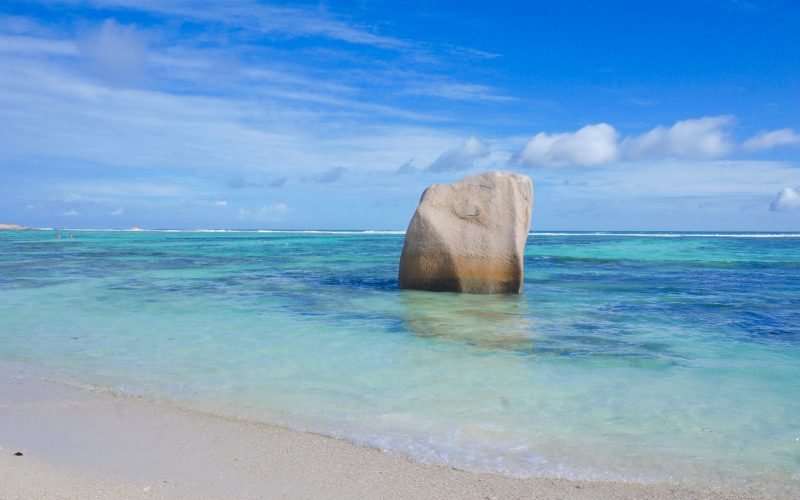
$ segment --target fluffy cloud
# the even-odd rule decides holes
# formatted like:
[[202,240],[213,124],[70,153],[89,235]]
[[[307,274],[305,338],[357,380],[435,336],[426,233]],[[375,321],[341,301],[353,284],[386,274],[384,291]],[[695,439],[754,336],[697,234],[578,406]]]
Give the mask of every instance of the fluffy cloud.
[[678,121],[670,127],[658,126],[642,134],[622,138],[613,126],[603,123],[586,126],[574,132],[562,133],[552,133],[540,132],[527,143],[521,152],[513,156],[512,161],[518,165],[551,167],[600,165],[620,161],[656,160],[663,159],[704,160],[724,158],[739,150],[754,151],[767,149],[783,145],[800,144],[800,135],[790,128],[760,133],[739,145],[731,139],[730,130],[736,119],[729,115],[724,115]]
[[269,222],[274,222],[282,220],[289,211],[289,207],[280,201],[279,203],[269,205],[265,205],[255,210],[243,209],[245,208],[240,209],[236,219],[243,220],[251,220]]
[[768,132],[762,132],[745,141],[742,147],[748,151],[755,151],[769,149],[779,146],[788,145],[800,145],[800,135],[792,129],[786,128]]
[[614,162],[618,156],[618,132],[610,125],[602,123],[586,126],[572,133],[558,133],[550,134],[542,132],[536,135],[513,160],[516,164],[532,166],[562,166],[577,165],[586,166]]
[[727,115],[679,121],[670,127],[658,126],[641,135],[624,139],[621,146],[626,159],[659,158],[670,157],[688,159],[711,159],[724,157],[734,149],[734,145],[731,141],[729,129],[734,122],[734,117]]
[[800,186],[793,188],[787,187],[781,190],[777,195],[774,201],[771,203],[770,208],[773,211],[786,211],[800,209]]
[[489,155],[489,149],[484,142],[475,137],[469,137],[460,148],[452,149],[444,152],[432,163],[428,166],[427,170],[434,172],[464,170],[473,167],[476,161]]

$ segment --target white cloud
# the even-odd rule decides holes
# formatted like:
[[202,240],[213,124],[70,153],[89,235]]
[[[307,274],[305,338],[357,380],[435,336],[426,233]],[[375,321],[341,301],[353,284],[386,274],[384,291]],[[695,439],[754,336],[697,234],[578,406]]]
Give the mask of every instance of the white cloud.
[[[90,0],[96,7],[129,8],[180,18],[185,15],[220,24],[221,41],[170,36],[170,26],[153,32],[109,20],[83,32],[76,42],[67,30],[48,31],[46,37],[28,30],[26,36],[0,38],[0,86],[0,123],[7,124],[0,136],[0,148],[8,161],[104,164],[111,167],[176,170],[183,169],[225,170],[248,176],[255,172],[275,178],[314,176],[332,183],[343,171],[320,172],[320,166],[337,165],[356,175],[365,170],[390,170],[413,154],[421,166],[431,164],[447,147],[464,136],[443,123],[453,116],[439,116],[431,110],[394,105],[368,98],[376,84],[401,93],[415,83],[440,82],[441,77],[415,65],[414,70],[402,70],[393,64],[364,71],[337,71],[334,65],[321,72],[316,62],[284,57],[292,52],[257,45],[264,58],[248,57],[254,35],[264,31],[300,37],[339,37],[387,46],[396,41],[369,38],[369,31],[349,32],[345,21],[310,9],[268,10],[254,4],[255,12],[227,4],[198,10],[182,2],[115,0]],[[441,98],[493,99],[499,95],[488,87],[450,82]],[[145,74],[148,85],[129,87]]]
[[[188,0],[87,0],[83,2],[98,8],[127,9],[145,12],[152,16],[170,17],[184,22],[188,19],[221,25],[247,34],[249,38],[261,38],[265,35],[277,35],[283,38],[321,38],[405,53],[417,60],[436,61],[427,44],[380,34],[373,26],[356,23],[345,17],[327,11],[322,3],[315,7],[269,5],[257,0],[239,0],[235,2],[199,2]],[[470,59],[499,57],[499,54],[449,44],[445,46],[450,55]],[[62,3],[74,3],[76,0],[61,0]]]
[[630,162],[642,160],[678,159],[685,160],[708,160],[724,158],[740,150],[753,151],[791,144],[800,144],[800,135],[790,128],[761,133],[749,139],[743,145],[738,145],[731,139],[730,130],[735,121],[734,116],[722,115],[678,121],[670,127],[658,126],[640,135],[621,138],[613,126],[604,123],[586,126],[574,132],[564,133],[554,133],[540,132],[524,146],[523,150],[514,156],[512,161],[519,165],[552,167],[565,166],[585,166],[605,164],[619,161]]
[[256,1],[246,1],[213,3],[185,1],[151,0],[90,0],[88,3],[101,8],[105,7],[130,9],[157,15],[207,22],[217,23],[259,34],[273,33],[291,37],[321,37],[356,44],[369,45],[386,49],[399,49],[409,48],[412,44],[406,41],[373,33],[369,29],[346,22],[317,9],[266,5]]
[[789,128],[782,129],[766,132],[762,132],[748,139],[742,146],[746,151],[756,151],[763,150],[785,145],[800,145],[800,134]]
[[427,170],[437,172],[456,170],[464,170],[473,167],[476,161],[489,155],[489,149],[486,144],[479,139],[473,136],[468,138],[460,148],[452,149],[444,152],[432,163],[428,166]]
[[638,136],[626,138],[621,145],[624,157],[631,160],[657,158],[708,159],[720,158],[729,154],[735,148],[730,138],[729,129],[734,122],[734,117],[727,115],[679,121],[670,127],[658,126],[647,132]]
[[[154,164],[169,169],[200,168],[267,172],[274,177],[315,172],[320,165],[339,164],[353,171],[366,168],[387,169],[406,160],[410,150],[424,163],[429,162],[459,135],[447,129],[412,123],[429,120],[427,115],[349,98],[332,97],[325,102],[289,101],[283,93],[251,95],[276,85],[251,85],[248,81],[237,82],[229,88],[233,95],[171,92],[152,88],[132,90],[83,78],[74,69],[76,62],[10,55],[0,52],[0,66],[9,70],[0,73],[0,122],[8,125],[0,136],[0,147],[10,160],[46,159],[50,161],[88,162],[130,168],[151,168]],[[379,124],[375,123],[378,117],[390,117]]]
[[558,133],[550,134],[543,132],[538,133],[513,160],[517,164],[529,166],[542,166],[551,167],[575,165],[586,166],[603,164],[615,161],[618,156],[618,133],[611,125],[604,123],[586,126],[572,133]]
[[289,207],[280,201],[279,203],[269,205],[265,205],[255,210],[251,210],[243,208],[239,210],[237,217],[240,220],[250,220],[268,222],[276,222],[282,220],[289,211]]
[[72,217],[73,216],[77,216],[78,214],[77,210],[71,209],[67,211],[62,213],[61,215],[66,216]]
[[800,186],[793,188],[787,187],[782,189],[777,195],[774,201],[771,203],[770,208],[773,211],[786,211],[800,209]]
[[120,207],[115,210],[109,213],[109,215],[116,216],[123,215],[124,211],[124,207]]

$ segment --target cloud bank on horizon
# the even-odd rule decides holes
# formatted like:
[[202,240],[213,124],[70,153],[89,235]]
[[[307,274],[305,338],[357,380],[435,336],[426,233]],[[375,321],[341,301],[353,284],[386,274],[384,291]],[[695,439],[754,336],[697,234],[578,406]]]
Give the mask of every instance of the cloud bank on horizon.
[[729,156],[737,151],[756,152],[783,146],[800,146],[800,134],[791,129],[783,129],[758,133],[741,144],[734,143],[729,130],[735,120],[732,115],[682,120],[668,127],[658,126],[641,134],[620,139],[620,135],[614,127],[605,123],[585,126],[572,133],[538,133],[514,159],[513,163],[524,166],[588,166],[635,160],[671,158],[693,160],[717,159]]
[[404,228],[423,188],[433,182],[451,182],[465,174],[491,168],[529,173],[537,186],[534,227],[550,229],[800,230],[800,98],[795,65],[800,51],[800,36],[792,29],[800,19],[800,7],[790,2],[755,3],[747,10],[721,0],[693,6],[690,20],[683,8],[634,4],[604,13],[607,26],[588,26],[573,14],[576,8],[591,19],[592,1],[569,6],[516,6],[501,9],[444,2],[389,6],[241,1],[210,3],[187,0],[62,0],[53,2],[10,2],[0,8],[0,176],[0,221],[27,225],[81,227],[148,227]]

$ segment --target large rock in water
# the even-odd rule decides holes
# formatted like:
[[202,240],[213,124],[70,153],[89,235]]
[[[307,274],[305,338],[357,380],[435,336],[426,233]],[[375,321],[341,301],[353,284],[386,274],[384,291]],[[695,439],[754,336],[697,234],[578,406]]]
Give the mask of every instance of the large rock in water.
[[449,185],[434,184],[426,189],[406,232],[399,270],[399,284],[400,288],[482,294],[493,293],[519,293],[522,287],[524,249],[530,227],[533,196],[532,182],[529,177],[506,172],[488,172],[467,177],[457,183]]

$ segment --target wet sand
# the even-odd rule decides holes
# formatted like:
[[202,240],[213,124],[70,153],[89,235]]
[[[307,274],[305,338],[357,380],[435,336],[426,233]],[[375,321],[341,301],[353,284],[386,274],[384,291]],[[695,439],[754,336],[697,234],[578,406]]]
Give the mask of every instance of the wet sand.
[[168,403],[54,382],[4,364],[0,374],[0,498],[445,498],[763,498],[763,492],[718,490],[661,484],[582,482],[542,478],[517,479],[493,474],[466,472],[443,466],[413,462],[405,457],[351,444],[342,440],[260,423],[230,419],[175,407]]

